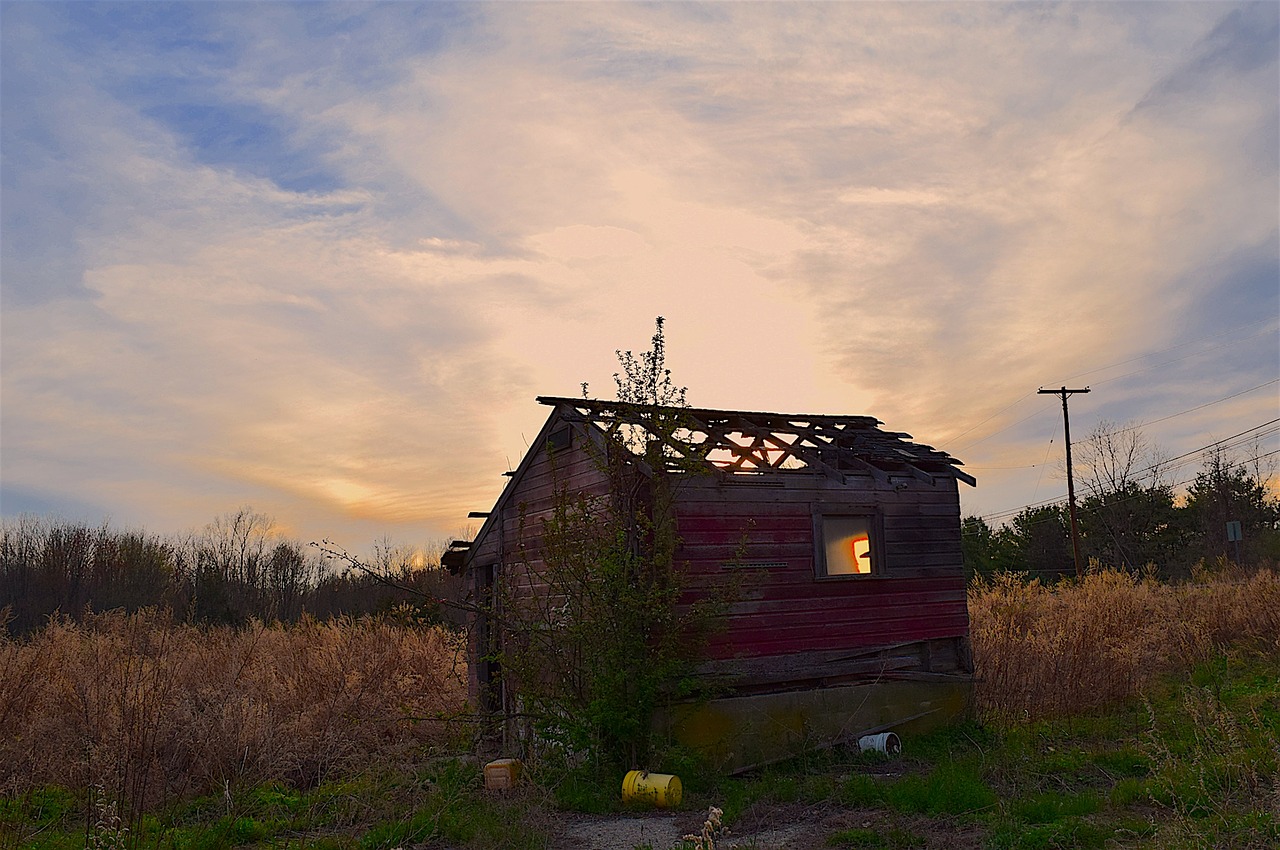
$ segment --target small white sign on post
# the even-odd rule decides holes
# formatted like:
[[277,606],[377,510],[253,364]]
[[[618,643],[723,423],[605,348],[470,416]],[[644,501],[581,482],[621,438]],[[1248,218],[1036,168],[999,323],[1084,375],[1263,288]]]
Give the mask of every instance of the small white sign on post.
[[1242,541],[1242,527],[1240,521],[1231,521],[1226,524],[1228,542]]

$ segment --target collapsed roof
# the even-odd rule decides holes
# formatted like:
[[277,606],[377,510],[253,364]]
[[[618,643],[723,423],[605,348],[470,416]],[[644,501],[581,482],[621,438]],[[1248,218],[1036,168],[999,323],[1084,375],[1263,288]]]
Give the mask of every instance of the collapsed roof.
[[700,467],[719,475],[761,475],[791,473],[818,473],[843,483],[846,474],[867,474],[886,482],[890,475],[908,475],[932,483],[934,476],[948,476],[975,487],[976,479],[957,468],[962,463],[945,452],[911,441],[909,434],[880,430],[881,421],[871,416],[835,416],[718,410],[682,407],[660,407],[591,399],[542,396],[537,401],[556,408],[560,418],[633,449],[657,441],[662,445],[661,456],[669,471],[678,472]]

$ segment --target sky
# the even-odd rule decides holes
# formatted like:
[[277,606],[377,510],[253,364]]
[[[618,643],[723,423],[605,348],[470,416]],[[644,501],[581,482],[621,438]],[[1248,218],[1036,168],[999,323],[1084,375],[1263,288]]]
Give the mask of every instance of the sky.
[[1241,433],[1264,455],[1279,448],[1280,349],[1280,5],[1219,3],[23,3],[2,2],[0,23],[0,514],[30,513],[172,534],[246,506],[274,517],[285,534],[359,549],[376,540],[419,542],[466,534],[468,511],[488,509],[548,414],[537,395],[612,395],[617,349],[646,350],[658,315],[665,317],[668,364],[694,407],[868,415],[960,458],[979,486],[960,486],[964,513],[999,518],[1064,493],[1061,402],[1038,387],[1092,387],[1069,400],[1073,442],[1104,422],[1134,426],[1169,458],[1191,452],[1174,483],[1195,476],[1200,448]]

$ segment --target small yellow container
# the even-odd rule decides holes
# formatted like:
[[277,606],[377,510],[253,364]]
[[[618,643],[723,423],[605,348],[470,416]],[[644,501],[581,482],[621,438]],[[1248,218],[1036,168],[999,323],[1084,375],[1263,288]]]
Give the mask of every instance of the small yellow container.
[[680,806],[682,798],[682,783],[677,775],[650,773],[646,771],[633,770],[627,773],[622,784],[622,800],[627,803],[649,803],[659,808],[671,808]]
[[522,762],[516,759],[505,758],[495,760],[485,765],[484,772],[485,786],[486,790],[504,790],[512,788],[518,783],[522,769]]

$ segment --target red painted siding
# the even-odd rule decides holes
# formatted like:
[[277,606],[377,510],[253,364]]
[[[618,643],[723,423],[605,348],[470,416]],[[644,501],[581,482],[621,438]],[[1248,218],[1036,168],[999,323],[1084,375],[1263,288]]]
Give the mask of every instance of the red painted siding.
[[[756,659],[747,665],[770,681],[784,681],[798,659],[839,658],[894,644],[935,641],[951,648],[952,667],[969,629],[960,541],[960,514],[956,480],[940,475],[932,483],[905,476],[888,478],[848,475],[842,484],[821,475],[799,472],[756,477],[689,476],[677,485],[678,564],[687,574],[690,599],[730,580],[739,591],[709,647],[713,660]],[[548,434],[564,426],[554,418],[549,421],[479,535],[469,561],[473,568],[499,564],[499,580],[522,595],[537,593],[540,564],[536,556],[542,520],[551,514],[558,490],[599,495],[608,493],[609,480],[581,442],[583,433],[575,430],[572,445],[551,455],[542,446]],[[875,514],[878,539],[876,575],[817,577],[814,518],[844,511]],[[520,563],[522,534],[527,562]]]
[[[716,486],[689,487],[682,494],[678,509],[678,529],[682,543],[677,557],[689,576],[691,593],[704,592],[730,575],[740,584],[739,596],[710,645],[713,658],[746,658],[880,646],[891,642],[966,636],[968,620],[960,547],[958,500],[953,481],[945,480],[934,486],[916,481],[877,485],[869,476],[861,487],[838,488],[815,476],[795,476],[784,487]],[[882,562],[876,575],[820,578],[815,574],[815,512],[838,513],[842,510],[873,510],[880,516]]]

